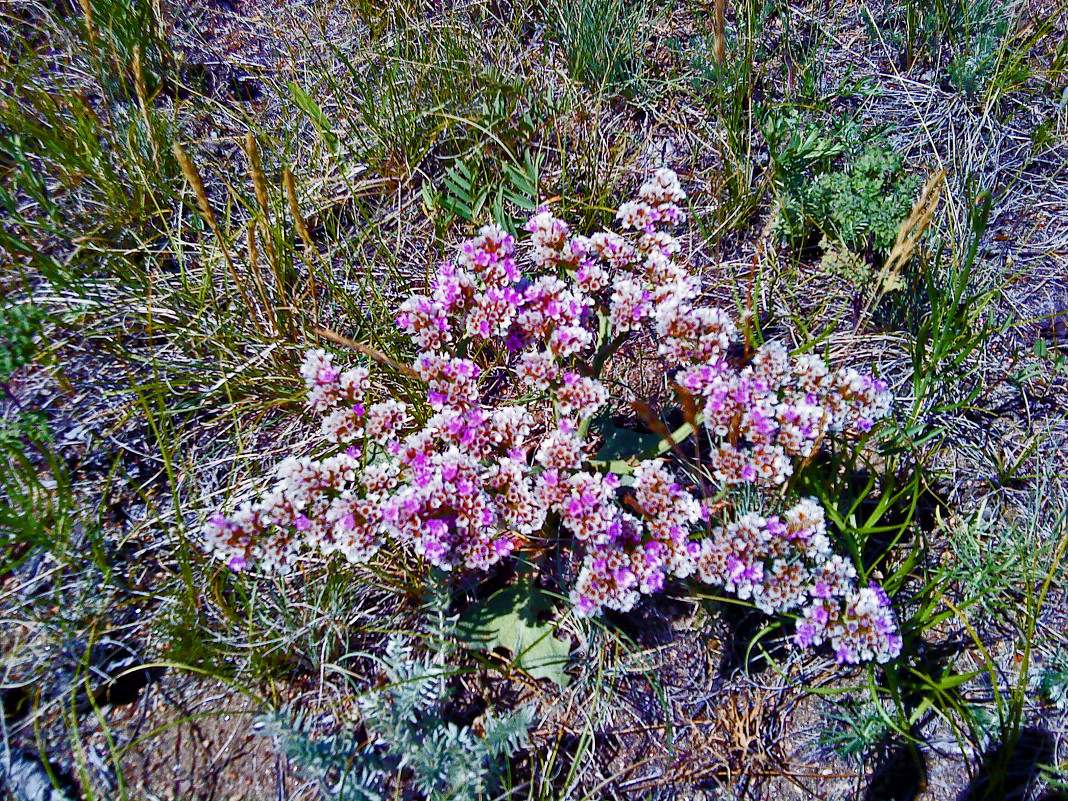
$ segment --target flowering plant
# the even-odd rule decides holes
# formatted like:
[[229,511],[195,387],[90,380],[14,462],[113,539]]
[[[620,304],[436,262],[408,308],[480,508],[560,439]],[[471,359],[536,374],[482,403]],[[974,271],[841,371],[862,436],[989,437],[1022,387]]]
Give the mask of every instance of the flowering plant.
[[[807,648],[829,640],[840,662],[887,661],[900,653],[901,641],[886,595],[879,586],[858,587],[853,563],[833,553],[821,506],[810,498],[770,517],[748,512],[728,520],[728,493],[737,485],[777,488],[831,436],[857,437],[890,411],[886,384],[849,368],[832,371],[816,356],[793,357],[776,341],[750,350],[727,313],[698,304],[699,280],[675,259],[680,243],[664,229],[683,220],[683,193],[675,173],[662,168],[617,213],[622,231],[577,235],[544,207],[528,222],[529,248],[521,258],[514,238],[492,224],[461,246],[455,259],[440,267],[427,295],[413,295],[402,303],[397,321],[419,350],[412,367],[426,388],[425,405],[375,396],[367,367],[339,368],[324,350],[310,350],[301,369],[311,409],[322,414],[322,432],[335,451],[324,459],[288,458],[278,466],[276,487],[228,515],[216,514],[202,527],[207,546],[239,571],[251,563],[285,571],[307,545],[363,563],[384,546],[410,548],[441,570],[483,570],[529,546],[569,549],[582,561],[569,595],[577,615],[631,609],[643,595],[660,591],[668,577],[694,577],[749,601],[765,612],[796,614],[795,645]],[[683,435],[664,432],[665,445],[623,461],[598,458],[591,421],[610,404],[604,372],[619,348],[642,329],[656,334],[657,350],[689,412],[686,432],[710,444],[708,455],[688,475],[666,454]]]

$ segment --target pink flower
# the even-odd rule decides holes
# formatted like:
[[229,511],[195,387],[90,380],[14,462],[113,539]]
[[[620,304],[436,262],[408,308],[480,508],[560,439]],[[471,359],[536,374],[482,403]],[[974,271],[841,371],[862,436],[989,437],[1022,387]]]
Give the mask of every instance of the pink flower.
[[[683,189],[673,171],[656,170],[617,215],[624,234],[602,231],[579,237],[543,207],[527,223],[525,248],[498,226],[485,226],[436,271],[426,295],[412,294],[398,308],[397,323],[419,349],[412,366],[423,386],[408,405],[395,395],[404,384],[392,377],[372,380],[368,367],[339,368],[325,349],[309,350],[300,369],[310,408],[319,414],[328,456],[288,458],[279,465],[276,484],[259,499],[244,502],[231,514],[213,513],[201,528],[205,547],[234,569],[289,570],[305,549],[364,563],[384,542],[420,555],[442,570],[486,570],[531,538],[569,549],[581,564],[569,594],[578,614],[631,610],[643,595],[661,591],[669,577],[695,577],[771,614],[798,614],[794,642],[799,648],[827,645],[842,661],[887,661],[903,647],[889,599],[877,584],[858,589],[854,564],[832,550],[822,507],[809,498],[777,514],[741,513],[725,518],[742,483],[746,509],[781,502],[777,489],[829,436],[858,437],[890,412],[887,383],[847,367],[833,371],[815,355],[792,356],[781,342],[745,348],[732,315],[701,303],[701,281],[678,255],[682,244],[665,229],[682,220]],[[615,386],[598,372],[613,346],[620,348],[607,367],[614,382],[626,373],[626,337],[636,330],[653,337],[659,353],[702,424],[701,463],[690,471],[664,459],[628,459],[626,486],[595,455],[601,443],[584,423],[607,408]]]

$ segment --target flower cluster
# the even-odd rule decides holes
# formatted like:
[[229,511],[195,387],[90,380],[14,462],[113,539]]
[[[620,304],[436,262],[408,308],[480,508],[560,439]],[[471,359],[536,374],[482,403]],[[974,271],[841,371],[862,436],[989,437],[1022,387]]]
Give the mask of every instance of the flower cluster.
[[[807,354],[793,361],[783,345],[774,341],[761,346],[744,369],[735,371],[723,356],[734,332],[730,322],[704,315],[704,326],[693,325],[703,345],[689,345],[689,353],[699,350],[710,355],[678,372],[676,382],[696,399],[706,427],[719,444],[711,460],[716,478],[725,484],[754,483],[781,485],[793,472],[793,459],[810,459],[828,432],[868,432],[876,420],[888,414],[890,398],[885,382],[846,368],[831,373],[821,359]],[[676,341],[669,337],[660,348],[676,350]]]
[[757,608],[769,614],[801,611],[793,642],[800,647],[811,647],[829,639],[840,662],[878,661],[882,664],[900,653],[902,643],[894,623],[887,595],[876,585],[857,591],[855,567],[843,557],[833,554],[826,532],[823,508],[811,499],[804,499],[780,517],[747,514],[724,526],[715,528],[711,537],[703,539],[697,562],[697,575],[706,584],[718,586],[742,599],[750,599]]
[[[309,544],[327,554],[337,551],[353,562],[367,561],[381,546],[380,524],[382,503],[389,497],[391,482],[384,476],[371,474],[359,481],[362,471],[359,451],[353,447],[345,452],[322,460],[289,457],[277,467],[277,484],[256,503],[246,502],[228,517],[218,513],[210,517],[201,530],[207,546],[225,559],[233,570],[242,570],[254,562],[266,569],[287,572],[303,548]],[[367,492],[356,492],[361,483],[367,485]]]
[[857,590],[852,588],[840,599],[819,599],[804,610],[804,618],[797,623],[794,641],[799,647],[810,647],[829,641],[839,662],[852,664],[873,660],[883,663],[900,654],[902,644],[885,590],[872,582],[868,587]]
[[[819,504],[804,499],[780,516],[742,515],[733,520],[717,520],[710,495],[738,484],[781,486],[829,435],[858,436],[890,411],[886,384],[847,368],[833,371],[815,355],[792,357],[780,343],[748,350],[729,314],[699,304],[699,280],[675,259],[680,243],[660,227],[681,222],[683,193],[675,173],[660,169],[617,214],[623,233],[576,234],[544,207],[528,221],[529,249],[521,253],[514,238],[492,224],[461,246],[454,260],[441,266],[425,295],[413,295],[401,304],[396,321],[419,350],[412,367],[425,387],[425,401],[409,406],[392,397],[371,403],[370,371],[360,366],[342,372],[324,350],[310,350],[301,369],[310,408],[322,415],[323,437],[340,451],[324,459],[287,459],[279,468],[275,488],[228,516],[214,514],[202,528],[208,546],[239,570],[254,562],[271,569],[289,569],[306,544],[360,563],[386,544],[409,548],[440,569],[484,570],[533,542],[571,549],[581,562],[569,594],[578,614],[631,609],[642,595],[660,591],[669,577],[694,578],[747,600],[766,612],[797,614],[795,643],[802,648],[829,642],[842,662],[891,659],[901,647],[887,598],[877,586],[858,589],[852,563],[833,554]],[[640,329],[655,335],[659,354],[714,446],[704,469],[716,487],[685,486],[673,463],[663,458],[631,459],[618,475],[596,459],[590,421],[611,402],[599,372],[625,340]]]

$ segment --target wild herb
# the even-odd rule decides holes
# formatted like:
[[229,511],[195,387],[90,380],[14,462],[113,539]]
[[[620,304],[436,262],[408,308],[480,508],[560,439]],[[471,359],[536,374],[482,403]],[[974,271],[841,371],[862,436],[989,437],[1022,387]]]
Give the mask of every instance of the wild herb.
[[479,801],[493,796],[499,788],[504,761],[525,743],[533,720],[533,708],[525,705],[506,715],[486,713],[479,722],[479,732],[448,719],[445,707],[451,695],[453,620],[446,617],[439,603],[427,639],[434,649],[423,655],[399,637],[391,637],[378,661],[385,675],[385,686],[359,696],[360,728],[348,723],[329,735],[316,732],[315,722],[298,711],[285,710],[262,718],[259,731],[278,738],[283,752],[303,773],[317,781],[325,797],[339,801],[385,801],[396,796],[403,775],[429,801]]

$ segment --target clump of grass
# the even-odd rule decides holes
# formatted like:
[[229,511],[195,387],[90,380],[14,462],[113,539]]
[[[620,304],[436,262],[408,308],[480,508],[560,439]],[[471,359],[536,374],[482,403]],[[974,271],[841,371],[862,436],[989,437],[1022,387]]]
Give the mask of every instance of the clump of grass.
[[[24,56],[8,65],[0,95],[0,151],[11,160],[0,184],[0,204],[8,223],[0,232],[0,241],[12,256],[58,286],[83,291],[87,271],[99,278],[103,265],[115,259],[115,248],[129,251],[160,238],[159,221],[171,205],[179,169],[169,150],[171,120],[153,105],[160,87],[150,83],[147,50],[117,51],[111,55],[130,74],[128,97],[113,98],[104,77],[91,78],[90,58],[68,39],[52,56],[58,63],[45,59],[32,45],[33,32],[24,33]],[[55,69],[74,71],[80,80],[49,86],[41,79]],[[38,23],[39,29],[65,31],[60,22],[47,13]]]
[[549,26],[553,36],[560,46],[572,77],[581,82],[594,94],[617,93],[631,98],[640,90],[644,74],[644,57],[650,13],[644,2],[629,0],[578,0],[577,4],[555,1],[550,4]]
[[158,0],[130,3],[119,0],[78,0],[82,18],[73,24],[85,54],[94,65],[101,85],[107,96],[120,101],[129,97],[155,95],[171,82],[174,60],[164,26],[164,19]]

